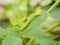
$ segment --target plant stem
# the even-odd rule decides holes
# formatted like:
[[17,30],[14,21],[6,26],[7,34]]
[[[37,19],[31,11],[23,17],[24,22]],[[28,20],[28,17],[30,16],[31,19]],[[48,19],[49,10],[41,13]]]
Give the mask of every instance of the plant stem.
[[[30,14],[27,20],[24,25],[23,24],[20,28],[20,30],[22,30],[31,22],[33,18],[39,15],[40,15],[41,10],[38,10],[41,8],[39,6],[37,7],[33,10],[34,12]],[[37,8],[38,8],[38,9],[37,10]]]
[[49,32],[53,31],[56,27],[60,26],[60,23],[56,23],[56,24],[52,26],[52,27],[48,29],[43,31],[44,32]]
[[52,9],[53,10],[59,5],[60,1],[60,0],[57,0],[47,12],[50,13],[51,13]]
[[34,38],[29,39],[31,40],[25,45],[30,45],[34,42]]
[[20,27],[20,30],[23,30],[31,21],[35,16],[38,16],[36,15],[30,15],[27,20],[25,24]]

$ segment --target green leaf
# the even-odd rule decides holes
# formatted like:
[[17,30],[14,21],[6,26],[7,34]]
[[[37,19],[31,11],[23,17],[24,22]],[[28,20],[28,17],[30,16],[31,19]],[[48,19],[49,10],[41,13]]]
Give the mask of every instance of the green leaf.
[[4,29],[0,27],[0,37],[4,38],[2,37],[13,36],[17,36],[19,34],[19,30],[17,28],[11,29]]
[[4,38],[3,42],[2,40],[2,45],[23,45],[22,42],[21,38],[16,37],[12,36]]
[[[52,40],[56,37],[54,36],[49,33],[47,33],[47,34],[42,32],[43,29],[40,27],[41,23],[43,23],[47,18],[48,17],[50,16],[46,13],[45,13],[43,14],[42,14],[39,16],[33,19],[35,20],[31,21],[31,22],[28,26],[23,32],[23,34],[22,32],[23,36],[31,37],[32,38],[37,39],[34,41],[39,40],[40,40],[40,43],[39,44],[43,45],[45,44],[46,45],[51,43],[53,45],[57,43],[52,43],[54,42],[50,40]],[[44,44],[43,43],[44,40]],[[37,24],[37,22],[38,22],[38,23]],[[47,40],[48,40],[48,41],[47,42]]]
[[44,39],[37,39],[36,42],[37,43],[41,45],[56,45],[57,44],[56,41],[52,40]]
[[44,13],[42,13],[42,14],[34,18],[28,26],[24,31],[23,34],[28,32],[29,31],[38,27],[40,27],[40,24],[46,20],[49,15],[50,14]]
[[60,7],[55,8],[51,13],[51,16],[59,21],[60,21]]

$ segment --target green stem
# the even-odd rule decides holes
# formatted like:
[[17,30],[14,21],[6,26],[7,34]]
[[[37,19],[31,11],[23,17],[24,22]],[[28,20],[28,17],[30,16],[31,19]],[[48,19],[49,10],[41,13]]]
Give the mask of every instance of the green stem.
[[26,45],[32,45],[32,42],[34,42],[34,38],[29,36],[21,36],[24,38],[29,38],[31,40],[28,41]]
[[34,38],[29,39],[31,40],[25,45],[32,45],[33,41],[34,43]]
[[38,16],[36,15],[30,15],[25,24],[20,27],[20,30],[23,30],[31,21],[35,16]]
[[44,32],[51,32],[52,31],[59,26],[60,26],[60,23],[58,23],[52,26],[52,27],[48,29],[43,31]]
[[39,15],[40,15],[40,9],[39,11],[40,7],[39,6],[37,7],[32,11],[34,12],[30,14],[27,20],[24,25],[23,24],[20,28],[20,30],[22,30],[31,22],[33,18]]
[[60,1],[60,0],[57,0],[48,11],[49,14],[52,10],[53,10],[59,5]]
[[26,17],[22,19],[16,23],[15,24],[11,18],[10,17],[10,21],[13,27],[14,27],[20,23],[26,20],[27,18]]

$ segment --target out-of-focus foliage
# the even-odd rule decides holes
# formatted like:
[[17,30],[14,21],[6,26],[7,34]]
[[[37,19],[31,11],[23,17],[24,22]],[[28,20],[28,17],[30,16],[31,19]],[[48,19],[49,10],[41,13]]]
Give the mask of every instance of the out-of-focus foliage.
[[56,39],[60,36],[52,34],[52,32],[54,32],[56,28],[60,27],[60,12],[59,14],[60,10],[60,0],[35,0],[37,1],[33,0],[8,0],[10,1],[6,0],[5,2],[0,3],[0,9],[1,7],[3,11],[1,12],[0,13],[0,45],[60,45],[60,40],[58,41],[54,39]]

